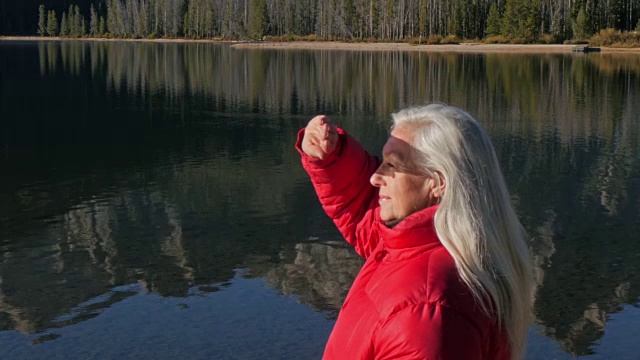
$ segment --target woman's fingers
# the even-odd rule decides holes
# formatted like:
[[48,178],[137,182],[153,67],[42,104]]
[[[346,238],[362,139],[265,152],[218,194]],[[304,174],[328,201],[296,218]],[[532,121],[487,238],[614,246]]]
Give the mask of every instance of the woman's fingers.
[[325,130],[325,135],[324,139],[321,144],[321,147],[324,153],[328,155],[334,151],[337,144],[338,137],[337,130],[334,125],[329,125]]
[[319,115],[311,119],[305,130],[305,135],[303,139],[302,148],[305,153],[309,156],[321,159],[324,159],[334,151],[337,143],[338,137],[336,126],[332,124],[330,119],[327,116]]

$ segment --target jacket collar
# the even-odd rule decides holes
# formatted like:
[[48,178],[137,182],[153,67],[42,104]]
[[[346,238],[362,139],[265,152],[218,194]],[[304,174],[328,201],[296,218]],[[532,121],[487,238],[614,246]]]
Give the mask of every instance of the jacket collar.
[[379,215],[380,209],[378,208],[376,212],[376,220],[378,224],[379,233],[384,244],[389,250],[396,249],[402,249],[420,247],[424,245],[441,245],[436,233],[434,223],[434,218],[439,205],[435,205],[412,214],[402,220],[392,228],[387,227],[380,219]]

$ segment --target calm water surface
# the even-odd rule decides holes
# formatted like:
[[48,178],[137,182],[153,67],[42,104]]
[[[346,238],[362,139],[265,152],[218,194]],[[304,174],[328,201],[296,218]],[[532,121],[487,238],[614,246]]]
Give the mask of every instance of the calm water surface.
[[640,114],[640,56],[634,55],[591,54],[587,56],[373,52],[240,50],[217,44],[173,44],[3,41],[0,50],[0,357],[13,359],[204,358],[319,358],[341,304],[362,263],[323,214],[293,147],[297,131],[316,113],[327,113],[377,154],[386,139],[390,113],[405,106],[440,101],[466,108],[482,122],[494,140],[517,210],[531,237],[538,288],[527,356],[531,359],[640,359]]

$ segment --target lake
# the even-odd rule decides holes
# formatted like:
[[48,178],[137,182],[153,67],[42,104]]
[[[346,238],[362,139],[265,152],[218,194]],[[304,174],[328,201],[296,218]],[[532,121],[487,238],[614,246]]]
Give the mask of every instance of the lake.
[[527,359],[640,359],[640,194],[640,56],[603,53],[550,55],[235,49],[226,44],[45,41],[41,42],[1,41],[0,54],[0,357],[15,359],[189,358],[194,359],[319,359],[339,309],[362,263],[323,213],[294,146],[297,131],[315,114],[326,113],[378,155],[388,135],[391,113],[407,106],[440,101],[465,108],[483,123],[493,140],[518,213],[529,234],[534,255],[537,292],[527,351]]

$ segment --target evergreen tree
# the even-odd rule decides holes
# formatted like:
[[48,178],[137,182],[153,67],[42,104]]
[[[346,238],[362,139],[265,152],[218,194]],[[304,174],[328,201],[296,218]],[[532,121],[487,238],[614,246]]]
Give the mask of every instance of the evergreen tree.
[[45,36],[47,24],[46,26],[46,11],[45,6],[41,4],[39,7],[39,11],[38,30],[38,34],[41,36]]
[[487,24],[485,32],[485,36],[493,36],[501,34],[501,24],[502,20],[497,5],[497,0],[495,0],[491,6],[488,15],[487,20]]
[[99,36],[104,36],[104,35],[106,31],[106,25],[104,17],[101,16],[99,19],[98,32]]
[[72,33],[74,37],[80,37],[82,34],[82,17],[80,13],[79,7],[78,5],[72,6],[74,8],[73,23]]
[[[98,36],[107,33],[114,37],[147,36],[152,32],[159,36],[211,37],[217,35],[258,38],[267,33],[275,35],[307,35],[313,33],[323,38],[365,37],[391,40],[398,40],[406,37],[455,34],[471,38],[501,34],[517,41],[531,42],[536,40],[540,32],[544,31],[561,40],[572,37],[585,39],[598,29],[612,27],[622,31],[635,27],[640,31],[638,15],[640,0],[534,0],[286,0],[100,0],[98,5],[91,4],[86,21],[77,5],[71,5],[63,15],[62,22],[55,33],[61,36]],[[44,5],[40,5],[37,32],[41,37],[49,34],[49,14]]]
[[197,10],[198,5],[195,0],[191,0],[188,4],[187,10],[184,15],[183,24],[183,32],[185,36],[189,37],[194,38],[198,36],[197,31],[198,15],[198,8]]
[[502,22],[501,33],[505,36],[516,40],[520,42],[533,42],[537,37],[539,29],[540,9],[540,0],[507,0],[506,7]]
[[54,10],[50,10],[48,14],[47,29],[47,31],[48,35],[53,37],[57,35],[58,33],[58,23],[56,15]]
[[451,11],[454,16],[448,20],[447,25],[447,34],[457,35],[461,35],[462,29],[463,16],[462,11],[462,7],[459,0],[458,1],[450,0],[448,5],[451,6]]
[[192,8],[192,2],[189,2],[188,11],[185,12],[183,22],[183,32],[185,36],[186,37],[194,38],[193,32],[190,15],[193,13]]
[[97,13],[93,5],[94,4],[91,4],[90,9],[90,18],[89,31],[91,36],[94,37],[98,35],[98,20]]
[[638,21],[639,22],[637,22],[635,30],[636,32],[640,32],[640,17]]
[[[213,8],[212,7],[209,2],[209,4],[206,8],[205,14],[204,29],[205,33],[204,36],[211,37],[213,37],[214,33],[214,24],[216,20],[214,14]],[[265,25],[267,22],[267,14],[265,11]]]
[[110,36],[115,36],[119,34],[117,27],[117,11],[116,6],[117,8],[116,2],[117,0],[107,0],[107,13],[106,26]]
[[72,3],[69,7],[67,14],[67,36],[71,37],[75,37],[76,32],[76,28],[74,12],[74,6]]
[[354,0],[344,0],[344,22],[346,29],[352,33],[356,31],[355,27],[357,26],[357,14],[355,10]]
[[249,32],[251,37],[258,39],[262,38],[266,30],[267,10],[266,0],[251,0],[250,13],[250,30]]
[[584,8],[580,8],[580,9],[576,18],[572,24],[573,35],[574,39],[579,40],[583,40],[589,37],[588,25],[588,21],[586,13]]
[[148,9],[148,3],[144,2],[143,2],[139,11],[138,18],[138,32],[140,36],[144,37],[148,35],[149,24]]
[[64,37],[69,36],[69,23],[67,17],[66,12],[63,12],[61,23],[60,34],[61,37]]
[[426,0],[422,0],[421,3],[419,15],[419,27],[420,37],[425,36],[427,33],[427,2]]

